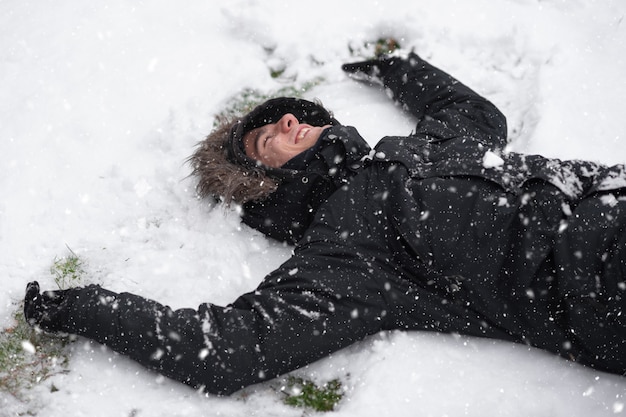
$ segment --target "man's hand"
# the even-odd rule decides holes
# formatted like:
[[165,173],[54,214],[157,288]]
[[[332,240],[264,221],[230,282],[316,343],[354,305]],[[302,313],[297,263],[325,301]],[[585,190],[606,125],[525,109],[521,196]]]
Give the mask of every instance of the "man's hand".
[[343,64],[341,69],[348,74],[352,78],[359,81],[364,81],[382,85],[381,73],[379,65],[381,61],[377,59],[372,60]]
[[29,325],[33,326],[39,323],[41,319],[43,307],[40,292],[40,288],[38,282],[34,281],[27,284],[25,297],[24,302],[24,315],[26,320]]
[[393,56],[389,55],[382,55],[378,58],[359,62],[343,64],[342,66],[342,70],[347,73],[350,77],[359,81],[363,81],[375,84],[384,85],[384,78],[392,69],[407,59],[398,54]]
[[71,290],[46,291],[40,294],[40,286],[36,280],[27,284],[24,302],[24,313],[25,319],[30,326],[39,326],[43,329],[49,331],[57,331],[61,329],[67,319],[68,312],[68,294]]

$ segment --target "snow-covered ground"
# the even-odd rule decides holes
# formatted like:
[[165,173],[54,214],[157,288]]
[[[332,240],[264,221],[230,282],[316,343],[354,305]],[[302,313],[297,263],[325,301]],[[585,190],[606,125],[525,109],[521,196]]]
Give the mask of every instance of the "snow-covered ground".
[[[36,1],[2,0],[0,8],[0,324],[6,328],[27,281],[37,278],[45,289],[55,287],[49,268],[54,258],[68,255],[66,245],[86,260],[89,280],[117,291],[134,292],[176,307],[194,307],[205,300],[223,305],[256,286],[265,275],[288,257],[291,250],[239,224],[237,214],[196,199],[185,159],[212,126],[214,116],[231,96],[248,86],[269,92],[285,85],[288,78],[299,84],[322,76],[325,81],[306,96],[320,98],[344,124],[355,125],[372,144],[385,134],[407,134],[414,123],[389,102],[383,93],[351,81],[339,69],[341,63],[353,60],[347,46],[390,35],[494,101],[508,115],[513,150],[566,158],[585,158],[612,164],[626,162],[626,81],[626,3],[622,0],[418,0],[285,2],[281,0],[187,1]],[[377,335],[297,372],[320,382],[340,377],[347,391],[334,416],[595,416],[626,414],[626,379],[580,367],[523,346],[437,334],[396,333]],[[72,345],[70,373],[51,378],[30,392],[31,400],[25,404],[0,391],[0,415],[17,415],[28,410],[42,416],[301,416],[304,411],[284,406],[274,388],[280,381],[259,385],[227,398],[201,395],[179,383],[171,382],[96,344],[81,339]],[[269,68],[286,67],[283,81],[271,78]]]

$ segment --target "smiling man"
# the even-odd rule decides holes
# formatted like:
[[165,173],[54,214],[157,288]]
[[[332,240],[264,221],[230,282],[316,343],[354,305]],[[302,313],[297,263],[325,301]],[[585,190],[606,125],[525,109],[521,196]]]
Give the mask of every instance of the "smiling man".
[[201,143],[191,159],[200,194],[243,205],[242,221],[269,236],[296,244],[291,258],[263,279],[258,287],[224,307],[205,302],[195,309],[174,309],[129,293],[118,294],[96,286],[40,293],[38,283],[29,284],[25,299],[25,318],[45,330],[75,333],[98,341],[171,378],[212,393],[226,394],[296,369],[373,334],[387,330],[436,331],[499,339],[533,346],[599,370],[619,374],[626,373],[626,167],[609,167],[582,161],[566,161],[506,152],[506,119],[494,105],[452,77],[412,53],[405,57],[393,57],[346,65],[342,68],[356,78],[382,84],[397,102],[418,120],[414,132],[407,136],[382,138],[373,151],[353,127],[342,126],[321,104],[295,98],[277,98],[265,102],[240,119],[226,120]]

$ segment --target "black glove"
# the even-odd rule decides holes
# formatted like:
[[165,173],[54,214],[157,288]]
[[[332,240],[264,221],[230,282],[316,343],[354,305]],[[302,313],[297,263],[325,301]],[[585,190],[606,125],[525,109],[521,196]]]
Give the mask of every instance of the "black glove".
[[38,282],[29,282],[26,288],[24,303],[24,313],[25,319],[30,326],[38,326],[47,331],[60,331],[67,320],[69,307],[68,306],[69,299],[68,294],[71,290],[46,291],[40,294],[40,288]]
[[342,70],[349,74],[353,78],[359,81],[365,81],[376,84],[384,85],[384,77],[393,67],[403,60],[403,59],[399,57],[381,56],[380,58],[358,62],[343,64],[342,66]]

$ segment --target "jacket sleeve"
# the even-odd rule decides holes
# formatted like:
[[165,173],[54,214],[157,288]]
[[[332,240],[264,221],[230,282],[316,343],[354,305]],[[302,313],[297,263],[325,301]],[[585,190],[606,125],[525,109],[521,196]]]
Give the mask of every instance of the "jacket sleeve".
[[469,136],[493,147],[501,148],[506,145],[507,135],[506,118],[495,105],[469,88],[450,75],[430,64],[412,52],[406,59],[398,58],[390,58],[385,64],[380,73],[383,84],[396,102],[418,119],[415,135],[435,140],[442,140],[462,136]]
[[[255,291],[243,295],[226,308],[205,302],[196,309],[173,309],[154,301],[129,293],[116,293],[97,286],[73,289],[66,318],[57,330],[87,337],[131,358],[146,367],[168,377],[212,394],[229,395],[247,386],[273,378],[308,364],[380,330],[380,321],[370,317],[381,314],[382,305],[378,293],[371,294],[367,285],[356,286],[346,280],[343,285],[351,285],[350,292],[336,281],[336,275],[342,266],[338,259],[329,259],[329,265],[320,270],[316,263],[304,263],[296,256],[271,274],[269,279]],[[357,318],[353,312],[362,305],[364,299],[373,306]]]

